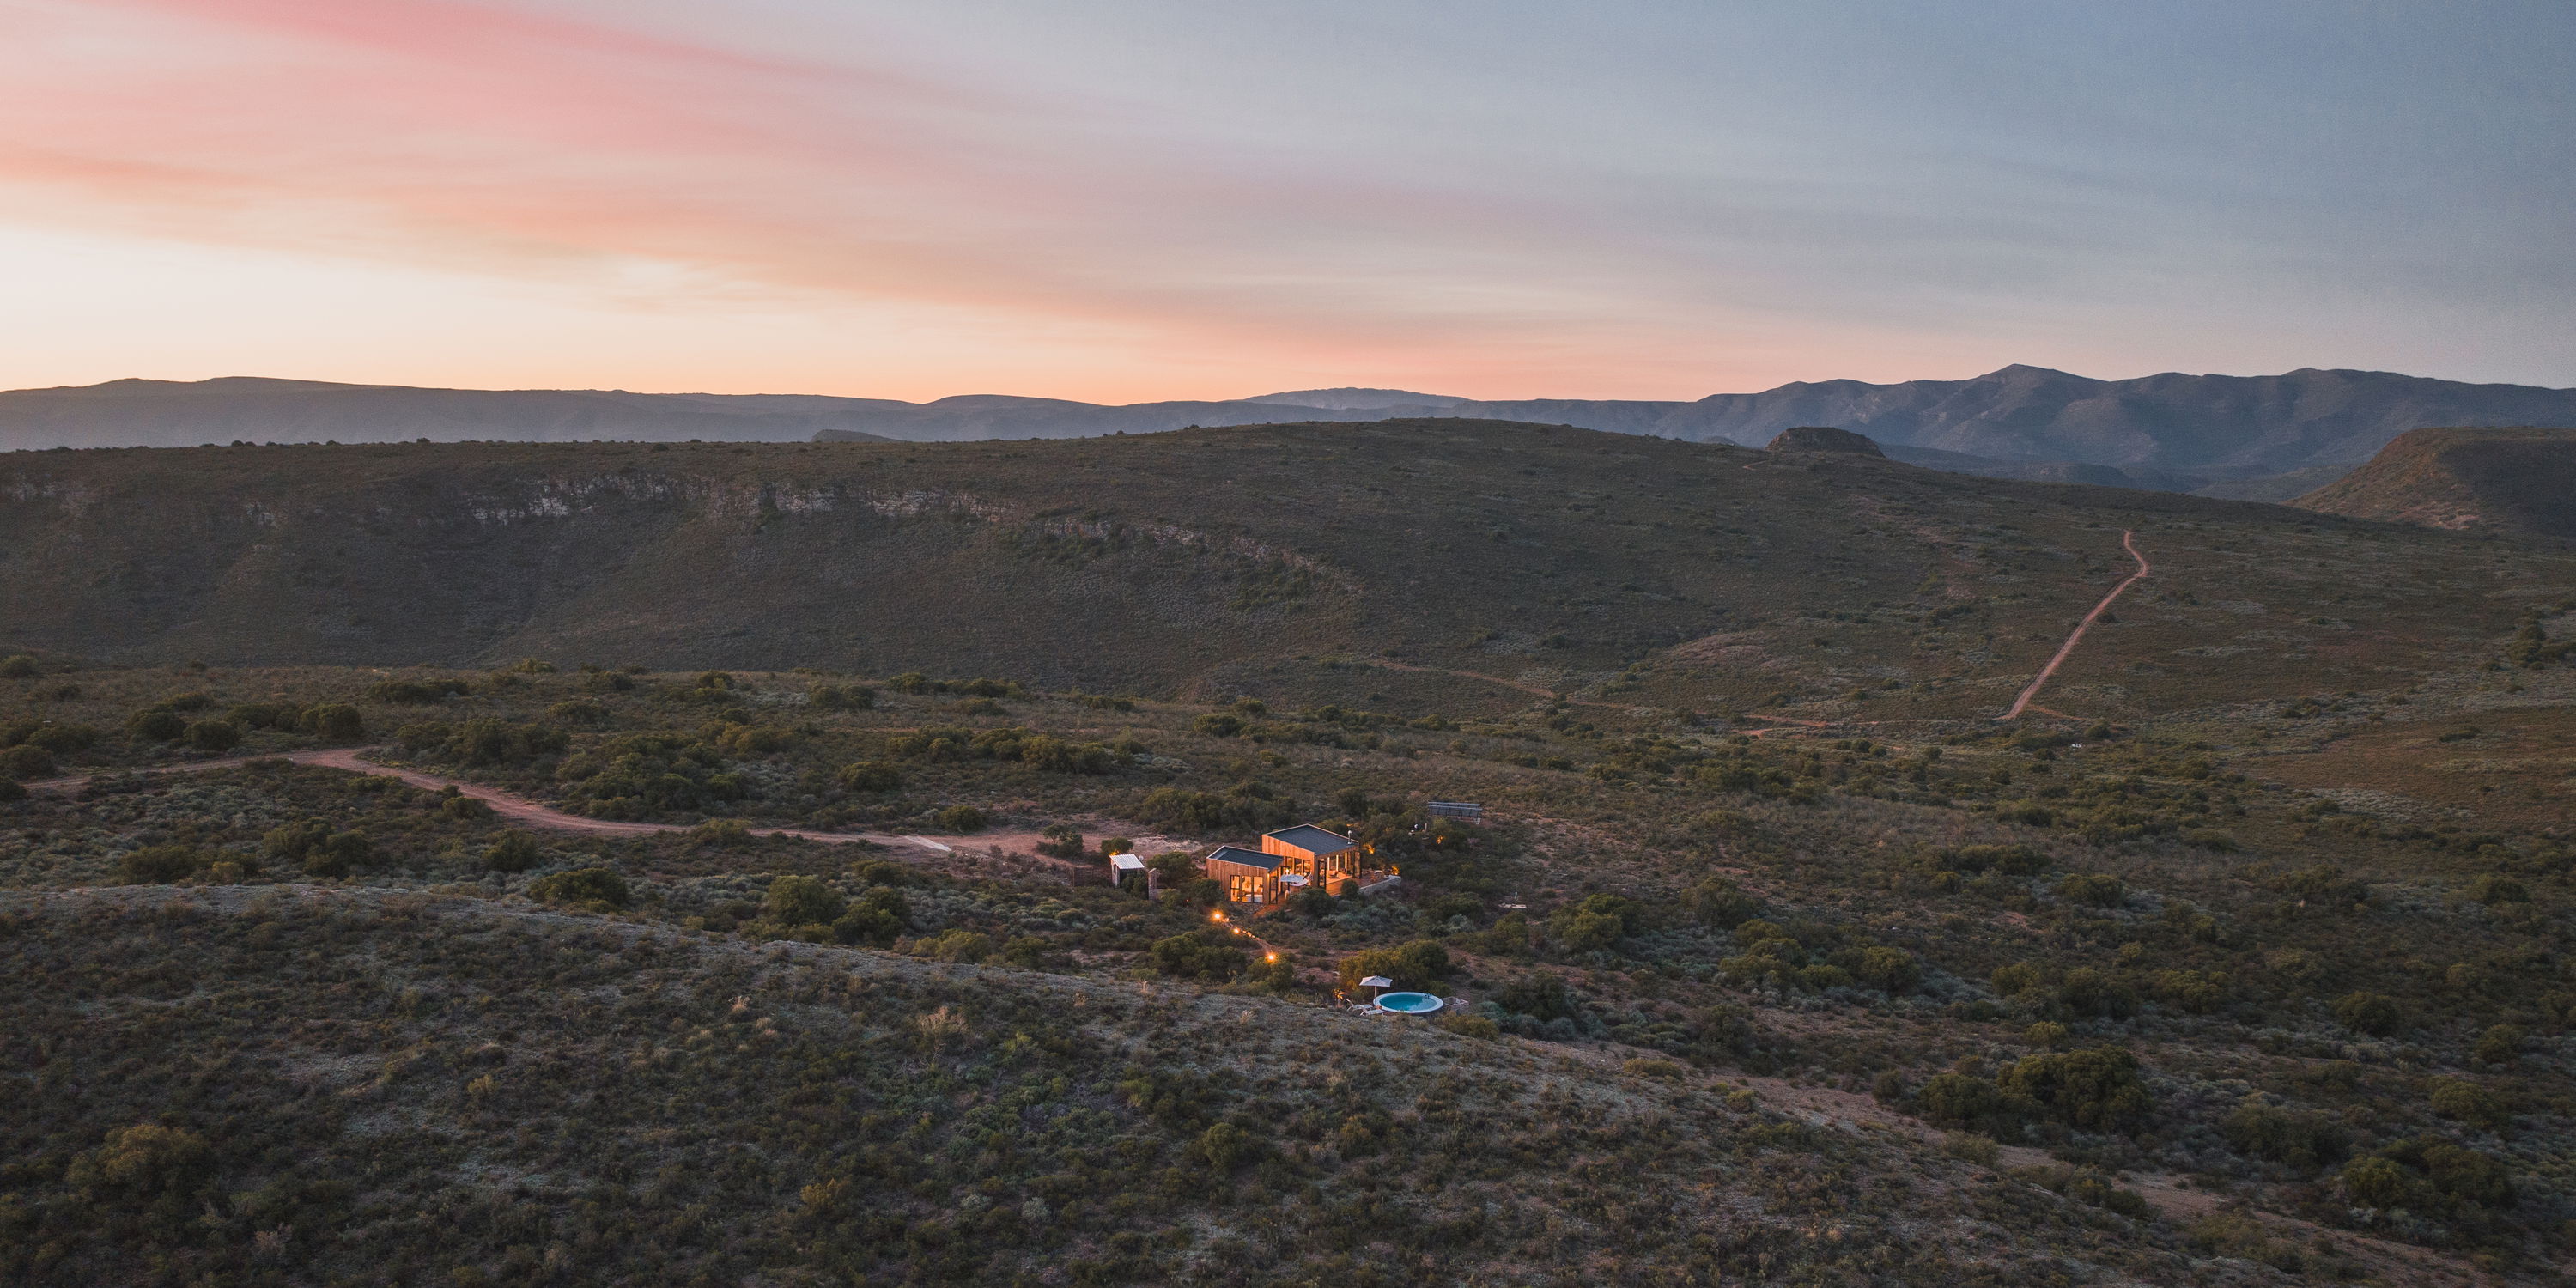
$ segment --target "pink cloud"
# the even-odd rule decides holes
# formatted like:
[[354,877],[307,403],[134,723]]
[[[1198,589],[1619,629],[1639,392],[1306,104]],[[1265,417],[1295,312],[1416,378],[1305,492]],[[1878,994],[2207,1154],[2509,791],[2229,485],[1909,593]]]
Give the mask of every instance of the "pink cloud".
[[[495,6],[431,0],[124,0],[113,4],[16,7],[0,24],[0,178],[71,224],[119,223],[165,235],[572,277],[624,260],[668,262],[779,293],[985,311],[1039,328],[1065,328],[1214,372],[1279,369],[1409,372],[1478,389],[1656,387],[1669,394],[1677,370],[1702,365],[1717,314],[1620,294],[1652,249],[1594,249],[1580,213],[1441,188],[1239,161],[1154,137],[1112,103],[1031,99],[851,60],[799,62]],[[1136,397],[1163,392],[1119,375]]]

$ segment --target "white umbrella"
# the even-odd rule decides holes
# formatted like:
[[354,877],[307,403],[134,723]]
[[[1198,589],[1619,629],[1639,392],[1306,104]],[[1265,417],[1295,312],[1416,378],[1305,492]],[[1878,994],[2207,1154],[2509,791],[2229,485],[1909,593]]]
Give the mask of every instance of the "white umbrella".
[[1394,981],[1386,977],[1380,976],[1369,976],[1359,981],[1360,986],[1373,988],[1382,990],[1393,986]]

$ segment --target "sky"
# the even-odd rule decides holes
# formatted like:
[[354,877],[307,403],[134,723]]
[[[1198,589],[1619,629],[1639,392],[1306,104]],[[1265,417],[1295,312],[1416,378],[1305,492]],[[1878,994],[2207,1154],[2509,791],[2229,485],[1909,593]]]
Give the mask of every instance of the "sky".
[[1180,0],[616,0],[0,0],[0,388],[239,375],[472,387],[824,393],[914,399],[997,392],[1121,402],[1360,384],[1478,397],[1692,398],[1801,380],[1959,378],[2020,361],[2100,377],[2348,366],[2472,380],[2576,387],[2576,5],[2560,0],[1743,1],[1279,0],[1257,5]]

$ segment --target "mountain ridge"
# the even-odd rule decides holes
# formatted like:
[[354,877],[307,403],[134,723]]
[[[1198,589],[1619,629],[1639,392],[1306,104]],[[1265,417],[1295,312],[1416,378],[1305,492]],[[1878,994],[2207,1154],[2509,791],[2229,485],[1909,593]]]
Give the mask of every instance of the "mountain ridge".
[[[1397,389],[1311,389],[1228,399],[1107,404],[1000,394],[958,394],[926,402],[794,394],[643,394],[617,390],[457,390],[232,376],[191,383],[128,379],[87,386],[0,392],[0,447],[190,446],[228,442],[464,440],[953,441],[1084,437],[1283,422],[1458,418],[1556,425],[1754,447],[1795,426],[1826,425],[1868,436],[1899,458],[1974,474],[2182,490],[2355,466],[2405,431],[2440,426],[2576,425],[2576,389],[2457,382],[2367,370],[2306,368],[2271,376],[2160,374],[2110,381],[2018,363],[1963,380],[1791,382],[1766,391],[1680,400],[1562,399],[1476,400]],[[2256,494],[2285,496],[2316,483],[2313,473],[2292,490],[2254,484]]]

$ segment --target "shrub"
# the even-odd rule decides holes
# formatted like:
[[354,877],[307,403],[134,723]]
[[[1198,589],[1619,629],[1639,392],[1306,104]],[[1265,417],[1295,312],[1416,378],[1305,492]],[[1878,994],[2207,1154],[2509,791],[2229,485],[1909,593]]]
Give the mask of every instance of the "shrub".
[[2152,1106],[2135,1055],[2114,1046],[2086,1050],[2028,1055],[2015,1063],[1997,1081],[1998,1088],[2009,1095],[2026,1098],[2059,1120],[2079,1129],[2101,1131],[2127,1130],[2141,1121]]
[[2058,1001],[2077,1014],[2123,1020],[2135,1015],[2139,1000],[2135,991],[2127,983],[2108,973],[2091,967],[2080,967],[2066,973],[2058,986]]
[[165,742],[177,740],[185,734],[188,726],[184,718],[175,712],[157,707],[138,712],[128,719],[126,727],[129,734],[140,739]]
[[1975,874],[1991,869],[2015,876],[2033,876],[2045,871],[2051,863],[2047,856],[2027,846],[2019,845],[1969,845],[1943,851],[1940,856],[1941,866],[1964,873]]
[[74,1158],[64,1178],[72,1187],[88,1193],[115,1192],[138,1195],[153,1195],[182,1190],[191,1186],[207,1169],[213,1151],[204,1138],[182,1128],[146,1123],[110,1131],[103,1144]]
[[1580,1002],[1561,976],[1549,971],[1533,971],[1515,978],[1496,993],[1493,1000],[1506,1011],[1529,1016],[1542,1022],[1576,1016],[1581,1010]]
[[2353,1032],[2369,1036],[2390,1036],[2403,1026],[2402,1012],[2394,999],[2382,994],[2367,992],[2354,992],[2339,998],[2331,1005],[2336,1021]]
[[989,819],[983,810],[971,805],[955,805],[940,810],[933,816],[936,826],[947,831],[962,834],[970,834],[985,830],[989,825]]
[[2311,1170],[2341,1158],[2348,1147],[2347,1135],[2338,1123],[2324,1115],[2288,1110],[2265,1103],[2259,1096],[2249,1096],[2219,1124],[2222,1136],[2240,1152],[2302,1170]]
[[20,653],[0,659],[0,678],[19,679],[33,678],[42,673],[37,659],[30,654]]
[[1398,989],[1427,989],[1450,975],[1454,969],[1446,948],[1436,940],[1422,939],[1394,948],[1366,949],[1344,958],[1339,967],[1341,985],[1346,990],[1358,990],[1358,980],[1371,976],[1383,976],[1394,980]]
[[622,909],[631,903],[631,891],[625,879],[615,870],[602,867],[591,867],[553,874],[539,878],[529,885],[529,895],[542,902],[587,907]]
[[308,847],[300,857],[305,873],[318,877],[334,879],[348,875],[351,870],[368,862],[373,856],[372,843],[364,833],[353,830],[327,834]]
[[900,791],[905,783],[899,768],[891,762],[880,760],[868,760],[845,765],[838,771],[837,780],[844,789],[855,792],[871,793]]
[[762,905],[766,919],[782,926],[799,926],[835,923],[846,912],[847,902],[841,894],[823,881],[811,876],[789,875],[778,877],[771,882]]
[[2125,884],[2118,878],[2104,874],[2072,874],[2060,880],[2055,887],[2056,896],[2071,902],[2106,908],[2120,907],[2126,900]]
[[189,878],[210,864],[212,857],[190,845],[164,844],[139,848],[120,857],[114,872],[117,884],[138,885],[172,884]]
[[1193,723],[1193,730],[1204,735],[1221,738],[1230,738],[1239,735],[1246,724],[1239,716],[1221,712],[1214,712],[1199,716]]
[[345,742],[360,740],[367,736],[362,714],[356,706],[343,703],[323,703],[306,709],[298,721],[299,731],[328,741]]
[[2152,992],[2160,1000],[2194,1014],[2205,1014],[2217,1008],[2225,1000],[2228,978],[2223,972],[2175,969],[2158,972],[2152,979]]
[[1037,847],[1038,853],[1074,861],[1085,856],[1087,842],[1084,834],[1076,827],[1060,823],[1048,825],[1041,832],[1041,840]]
[[0,751],[0,777],[22,780],[32,780],[46,777],[53,773],[55,766],[52,756],[42,747],[22,744]]
[[2488,1028],[2473,1047],[2472,1058],[2478,1062],[2490,1064],[2510,1064],[2518,1058],[2527,1039],[2525,1031],[2517,1025],[2500,1024]]
[[1247,961],[1246,955],[1234,942],[1235,937],[1215,928],[1202,928],[1157,941],[1151,946],[1150,954],[1158,971],[1167,976],[1214,981],[1230,980],[1242,973]]
[[242,728],[225,720],[204,720],[189,724],[185,731],[185,741],[195,750],[218,754],[236,748],[243,739]]
[[495,872],[514,873],[527,871],[540,861],[542,854],[537,838],[526,832],[512,831],[505,833],[486,849],[483,856],[486,867]]
[[2477,1084],[2464,1079],[2435,1077],[2428,1084],[2428,1103],[2438,1115],[2492,1129],[2504,1126],[2511,1118],[2505,1107],[2492,1093]]
[[821,683],[811,687],[808,692],[809,704],[821,710],[864,710],[874,708],[876,695],[874,689],[861,685],[848,685]]
[[1981,1131],[1993,1135],[2018,1134],[2023,1109],[1991,1081],[1968,1073],[1950,1072],[1933,1076],[1914,1094],[1915,1111],[1933,1124]]
[[1196,1152],[1205,1159],[1211,1168],[1220,1174],[1233,1171],[1257,1158],[1263,1151],[1264,1145],[1259,1137],[1230,1123],[1220,1122],[1209,1127],[1195,1142]]
[[1435,1022],[1435,1026],[1459,1036],[1482,1040],[1491,1040],[1500,1037],[1500,1027],[1492,1020],[1484,1017],[1458,1013],[1441,1015]]
[[26,788],[14,777],[0,776],[0,803],[12,803],[26,800],[29,794]]
[[1685,889],[1678,899],[1682,908],[1700,923],[1728,930],[1761,915],[1763,909],[1759,901],[1743,893],[1731,882],[1720,879],[1711,879]]
[[1900,949],[1887,946],[1872,946],[1860,951],[1857,963],[1849,969],[1858,981],[1892,994],[1910,992],[1921,980],[1921,965],[1912,955]]
[[573,698],[551,704],[546,711],[551,719],[580,723],[592,723],[604,719],[607,709],[596,700],[588,698]]
[[946,931],[934,938],[925,940],[916,945],[915,952],[942,962],[981,963],[994,955],[996,946],[992,938],[984,934],[958,928]]
[[467,692],[469,687],[464,681],[453,679],[427,680],[388,679],[371,686],[365,693],[367,700],[392,705],[430,705],[449,697]]
[[703,822],[691,828],[686,835],[691,843],[725,850],[750,845],[755,839],[752,833],[739,821],[728,819],[719,819]]
[[2469,896],[2477,902],[2490,907],[2511,903],[2530,903],[2529,889],[2520,882],[2503,876],[2488,875],[2477,878],[2469,887]]

